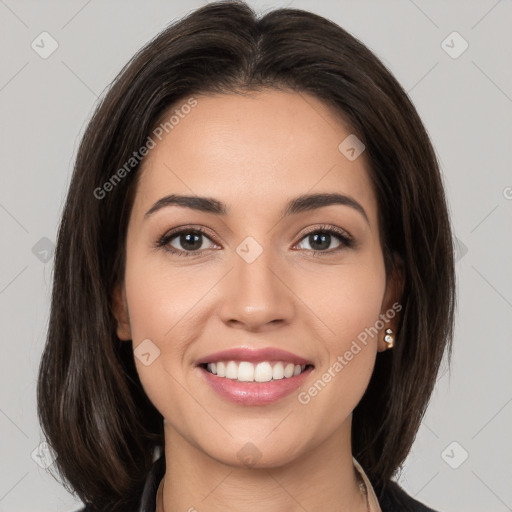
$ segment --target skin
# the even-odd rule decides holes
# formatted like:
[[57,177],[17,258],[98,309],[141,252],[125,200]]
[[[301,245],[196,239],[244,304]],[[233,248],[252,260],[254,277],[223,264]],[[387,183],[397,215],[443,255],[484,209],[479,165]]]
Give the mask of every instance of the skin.
[[[377,203],[370,179],[365,153],[351,162],[337,148],[351,132],[338,115],[313,96],[270,89],[249,95],[195,96],[199,104],[167,134],[145,158],[128,227],[125,280],[115,290],[113,299],[119,339],[132,341],[134,349],[147,338],[159,348],[161,354],[147,367],[136,356],[135,363],[145,392],[164,418],[166,471],[157,501],[157,512],[247,510],[273,512],[366,511],[352,462],[351,443],[352,413],[369,383],[378,351],[385,350],[384,329],[391,327],[396,334],[397,314],[362,349],[306,406],[297,400],[298,392],[308,390],[350,347],[359,334],[378,320],[401,297],[402,273],[386,275],[379,232]],[[195,361],[211,353],[238,346],[282,348],[314,362],[315,369],[297,392],[266,406],[237,405],[221,398],[204,381]],[[305,193],[336,192],[353,197],[365,210],[368,220],[351,206],[335,204],[280,219],[280,213],[288,200]],[[208,233],[195,256],[183,257],[153,246],[163,235],[178,226],[207,228]],[[169,194],[208,196],[228,205],[228,215],[222,216],[177,206],[164,207],[146,218],[145,213],[161,198]],[[306,232],[323,224],[347,231],[357,244],[347,248],[334,235],[324,251],[312,254],[313,242]],[[236,248],[249,235],[262,247],[263,253],[250,265],[236,253]],[[245,465],[236,454],[249,442],[256,446],[262,456],[252,467]],[[168,243],[177,250],[186,251],[178,236]]]

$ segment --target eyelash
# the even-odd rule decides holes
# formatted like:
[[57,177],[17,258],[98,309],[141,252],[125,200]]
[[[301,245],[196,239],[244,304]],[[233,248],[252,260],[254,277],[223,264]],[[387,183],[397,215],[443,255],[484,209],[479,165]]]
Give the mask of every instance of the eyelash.
[[[164,247],[166,251],[181,257],[182,256],[188,257],[195,256],[205,250],[187,251],[178,250],[168,245],[172,240],[183,233],[190,234],[200,234],[212,240],[205,229],[201,227],[196,228],[184,228],[169,232],[163,235],[155,244],[156,248]],[[339,239],[341,243],[340,247],[333,250],[323,251],[307,249],[315,255],[320,255],[336,253],[346,248],[352,248],[354,245],[354,240],[343,230],[326,225],[322,225],[302,235],[301,241],[312,234],[319,233],[333,235]]]

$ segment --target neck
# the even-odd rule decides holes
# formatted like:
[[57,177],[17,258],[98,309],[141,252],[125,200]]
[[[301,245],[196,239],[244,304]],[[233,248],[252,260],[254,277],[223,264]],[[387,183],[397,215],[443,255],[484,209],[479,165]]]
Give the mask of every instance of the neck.
[[285,465],[263,468],[228,465],[209,456],[188,442],[170,426],[169,422],[165,423],[165,445],[166,471],[157,496],[157,512],[169,512],[203,510],[214,512],[246,509],[249,503],[254,510],[254,504],[266,512],[355,512],[366,512],[366,498],[361,494],[357,472],[353,465],[350,440],[351,415],[339,431]]

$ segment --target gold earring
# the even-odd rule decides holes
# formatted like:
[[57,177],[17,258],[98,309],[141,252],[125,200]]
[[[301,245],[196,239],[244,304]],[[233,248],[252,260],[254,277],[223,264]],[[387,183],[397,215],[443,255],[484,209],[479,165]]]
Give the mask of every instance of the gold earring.
[[393,329],[387,328],[385,332],[384,340],[387,345],[387,349],[391,349],[394,345],[394,336],[392,336],[393,331],[391,330]]

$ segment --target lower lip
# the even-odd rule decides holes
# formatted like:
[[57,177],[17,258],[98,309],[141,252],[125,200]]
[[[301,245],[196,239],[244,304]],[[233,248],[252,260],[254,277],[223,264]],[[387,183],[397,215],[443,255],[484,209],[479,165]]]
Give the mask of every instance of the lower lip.
[[242,405],[263,405],[275,402],[289,395],[298,389],[309,375],[314,367],[310,367],[300,374],[296,376],[261,383],[255,382],[242,382],[224,377],[219,377],[209,372],[202,367],[198,367],[208,384],[222,397],[232,402]]

